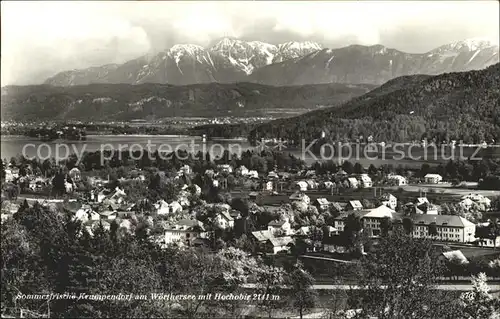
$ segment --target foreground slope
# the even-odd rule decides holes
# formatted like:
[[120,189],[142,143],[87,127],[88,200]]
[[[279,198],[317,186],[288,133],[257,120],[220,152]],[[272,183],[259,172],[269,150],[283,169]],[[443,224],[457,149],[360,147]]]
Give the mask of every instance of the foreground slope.
[[187,86],[176,86],[160,84],[143,84],[139,85],[119,84],[95,84],[82,86],[60,87],[46,85],[32,86],[10,86],[2,88],[2,98],[1,102],[2,120],[66,120],[71,119],[84,121],[95,120],[104,121],[108,120],[155,119],[178,116],[188,117],[248,116],[272,114],[276,116],[286,116],[286,111],[293,111],[295,114],[318,108],[337,104],[363,94],[375,87],[371,85],[355,85],[333,84],[286,87],[273,87],[249,83],[227,84],[210,83]]
[[340,106],[311,112],[292,118],[275,120],[256,127],[250,134],[250,140],[266,137],[273,138],[284,138],[299,142],[303,139],[310,141],[319,137],[323,131],[333,140],[353,140],[359,137],[372,135],[376,141],[403,141],[427,139],[434,139],[439,142],[452,139],[468,142],[497,141],[500,137],[500,64],[496,64],[484,70],[444,74],[436,76],[409,76],[395,79],[364,95],[356,98]]

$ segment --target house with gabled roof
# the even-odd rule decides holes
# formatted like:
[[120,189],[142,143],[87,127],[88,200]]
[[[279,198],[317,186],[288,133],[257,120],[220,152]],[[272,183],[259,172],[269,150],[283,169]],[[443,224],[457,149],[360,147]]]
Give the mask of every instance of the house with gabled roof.
[[307,191],[308,187],[308,185],[306,181],[299,181],[295,183],[295,186],[297,190],[302,191]]
[[314,202],[314,204],[318,209],[323,211],[328,210],[330,206],[330,202],[325,198],[317,198]]
[[275,237],[269,238],[266,242],[266,250],[267,252],[272,254],[276,254],[279,252],[285,251],[289,251],[290,249],[289,243],[290,244],[294,242],[293,238],[289,236],[285,236],[283,237]]
[[310,190],[312,190],[316,189],[320,186],[319,185],[316,181],[312,179],[308,179],[307,181],[306,179],[307,187]]
[[415,213],[421,213],[431,215],[437,215],[438,213],[438,207],[435,205],[431,203],[422,203],[424,204],[418,205],[416,207]]
[[173,201],[169,204],[170,212],[173,213],[178,213],[182,211],[183,209],[179,202],[177,201]]
[[415,200],[417,201],[415,202],[417,206],[425,203],[430,203],[428,199],[426,198],[428,197],[419,197]]
[[116,219],[117,215],[116,211],[106,210],[99,212],[100,218],[102,220],[112,220]]
[[218,168],[219,172],[230,174],[233,172],[233,167],[231,165],[227,164],[219,164],[221,165],[217,165],[217,170]]
[[461,202],[460,203],[462,207],[467,207],[469,208],[473,206],[472,202],[478,204],[478,208],[479,207],[486,211],[490,209],[491,207],[491,200],[483,195],[479,194],[474,194],[470,193],[470,194],[462,196],[461,198]]
[[346,207],[346,209],[347,211],[352,210],[362,210],[363,208],[363,207],[362,203],[358,200],[352,200],[350,201],[349,201]]
[[449,261],[454,260],[452,259],[458,260],[463,264],[469,263],[468,262],[468,261],[464,254],[459,250],[455,250],[451,251],[443,252],[442,254],[445,258],[445,259]]
[[236,170],[236,174],[240,176],[245,176],[247,175],[249,171],[247,167],[243,165],[239,166]]
[[306,177],[315,177],[316,175],[316,171],[314,170],[307,170],[304,175]]
[[234,228],[234,218],[229,214],[231,213],[227,210],[220,210],[217,214],[215,218],[215,221],[220,228],[225,229]]
[[361,184],[363,188],[370,188],[374,185],[373,184],[372,180],[368,174],[361,174],[359,178]]
[[248,196],[250,200],[257,200],[260,194],[258,193],[260,192],[253,191],[249,193]]
[[437,184],[441,182],[442,182],[443,179],[441,175],[437,174],[426,174],[424,177],[425,183],[430,184]]
[[346,205],[342,205],[342,203],[336,202],[331,202],[330,205],[331,209],[335,212],[339,212],[339,213],[343,211],[345,206]]
[[393,195],[389,193],[384,193],[379,197],[380,203],[394,210],[397,206],[397,198]]
[[258,179],[259,177],[259,175],[257,171],[255,170],[249,170],[247,174],[245,175],[249,178],[254,179]]
[[353,177],[351,177],[347,179],[350,188],[354,188],[355,189],[359,187],[359,183],[357,179]]
[[274,235],[280,234],[281,233],[287,235],[292,234],[291,225],[288,219],[284,219],[286,220],[278,220],[272,221],[268,223],[268,230]]
[[154,207],[158,215],[168,215],[170,212],[170,206],[167,202],[162,199],[160,200],[154,204]]
[[258,231],[254,231],[252,232],[252,236],[259,242],[264,242],[268,239],[272,237],[274,237],[271,231],[269,230],[260,230]]
[[299,237],[308,237],[310,235],[311,231],[310,226],[301,226],[300,228],[295,230],[294,235],[294,236]]
[[408,182],[406,177],[400,175],[396,175],[390,174],[392,175],[388,175],[387,178],[389,182],[394,185],[399,186],[407,185]]
[[348,175],[349,174],[342,169],[340,169],[335,175],[338,177],[344,177]]
[[73,217],[73,220],[78,220],[83,223],[85,223],[90,220],[96,221],[100,220],[100,215],[89,205],[82,205],[82,207],[77,211]]
[[273,171],[271,171],[270,173],[269,171],[267,178],[270,179],[278,179],[279,177],[277,173]]

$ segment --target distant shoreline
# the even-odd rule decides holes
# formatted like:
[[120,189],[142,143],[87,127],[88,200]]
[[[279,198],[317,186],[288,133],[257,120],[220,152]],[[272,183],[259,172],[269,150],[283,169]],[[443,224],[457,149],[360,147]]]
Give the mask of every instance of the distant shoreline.
[[[87,139],[90,137],[163,137],[184,138],[197,138],[201,139],[203,137],[196,135],[183,135],[161,134],[109,134],[107,131],[106,134],[92,134],[86,135]],[[11,140],[17,139],[38,140],[43,141],[37,138],[24,135],[20,135],[0,134],[0,137],[3,142],[4,139],[7,141],[11,138]],[[63,138],[51,141],[52,142],[62,141],[71,142],[76,142],[76,140],[62,139]]]

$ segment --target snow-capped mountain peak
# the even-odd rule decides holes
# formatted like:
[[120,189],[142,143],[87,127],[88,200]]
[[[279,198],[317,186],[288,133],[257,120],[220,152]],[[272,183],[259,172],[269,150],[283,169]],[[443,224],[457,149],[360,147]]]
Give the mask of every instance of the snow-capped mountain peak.
[[490,39],[486,37],[483,37],[479,38],[473,38],[467,39],[450,44],[453,46],[462,46],[466,47],[471,51],[479,50],[484,48],[489,47],[494,45]]
[[431,53],[457,52],[471,52],[485,49],[497,46],[491,40],[485,37],[481,38],[472,38],[454,42],[441,46],[431,51]]
[[194,55],[204,52],[206,50],[201,46],[193,44],[177,44],[173,46],[168,50],[169,54],[173,55],[178,54],[189,54],[193,56]]
[[273,58],[273,63],[277,63],[296,58],[302,57],[316,51],[322,50],[322,46],[316,42],[308,41],[301,42],[291,41],[293,42],[288,42],[278,45],[278,51],[277,55]]
[[277,50],[277,48],[273,45],[257,41],[247,42],[241,40],[229,38],[223,38],[213,46],[210,50],[219,54],[224,57],[229,64],[234,66],[247,74],[251,74],[255,69],[272,63],[273,58]]
[[316,42],[308,41],[301,42],[291,41],[292,42],[287,42],[279,45],[278,48],[280,50],[321,50],[322,46]]

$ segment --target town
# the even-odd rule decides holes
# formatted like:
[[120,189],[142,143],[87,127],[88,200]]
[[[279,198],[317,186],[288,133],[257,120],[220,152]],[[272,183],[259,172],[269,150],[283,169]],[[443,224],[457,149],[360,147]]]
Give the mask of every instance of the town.
[[[54,160],[39,161],[16,158],[2,162],[2,225],[7,225],[19,215],[32,209],[56,212],[80,223],[83,231],[92,236],[101,231],[142,236],[161,249],[178,248],[208,249],[215,252],[228,248],[241,250],[252,256],[271,257],[278,262],[294,256],[303,260],[306,266],[320,260],[336,264],[355,262],[375,249],[378,241],[399,229],[413,238],[429,239],[439,249],[447,277],[453,278],[484,272],[492,279],[500,277],[500,226],[498,218],[500,209],[499,191],[478,189],[485,180],[494,178],[499,166],[492,160],[475,163],[452,162],[436,167],[424,165],[418,170],[371,165],[367,167],[346,161],[341,166],[332,161],[316,163],[308,168],[299,158],[279,152],[246,152],[238,156],[226,153],[218,159],[211,159],[208,154],[181,160],[174,156],[171,161],[163,160],[158,153],[145,155],[139,160],[130,160],[124,151],[102,165],[98,164],[99,153],[87,153],[77,166],[75,157],[56,165]],[[308,269],[317,280],[323,280],[325,273],[313,266]],[[475,177],[479,183],[471,182]],[[351,280],[346,274],[345,281]]]

